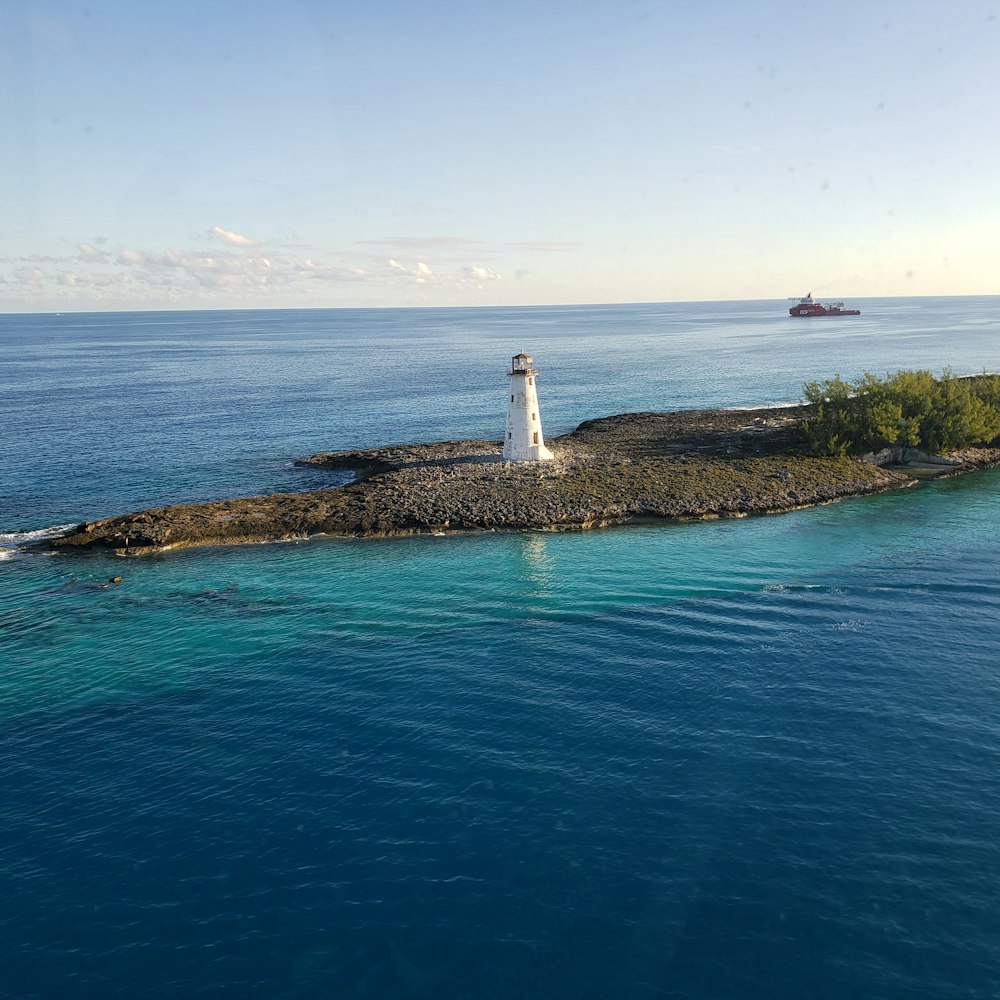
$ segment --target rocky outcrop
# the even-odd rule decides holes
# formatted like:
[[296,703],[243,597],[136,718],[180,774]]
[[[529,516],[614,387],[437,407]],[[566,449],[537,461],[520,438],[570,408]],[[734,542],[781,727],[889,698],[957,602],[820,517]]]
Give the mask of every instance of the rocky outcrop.
[[301,464],[356,471],[351,484],[332,489],[163,507],[81,524],[69,534],[46,543],[58,551],[109,550],[122,554],[139,554],[181,546],[285,540],[321,534],[364,537],[477,530],[582,529],[642,519],[696,519],[771,513],[907,485],[912,481],[907,474],[851,459],[814,458],[806,454],[797,429],[805,408],[627,414],[584,422],[573,433],[548,441],[556,457],[551,463],[503,463],[500,441],[458,441],[321,453],[302,460]]
[[933,455],[920,449],[913,447],[895,445],[877,451],[864,454],[860,456],[862,460],[874,465],[884,466],[889,465],[918,465],[939,466],[953,468],[961,467],[963,463],[961,459],[939,455]]

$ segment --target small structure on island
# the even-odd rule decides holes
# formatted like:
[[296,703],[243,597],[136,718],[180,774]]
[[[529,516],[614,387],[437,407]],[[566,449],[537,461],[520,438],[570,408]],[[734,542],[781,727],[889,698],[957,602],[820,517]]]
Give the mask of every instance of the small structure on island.
[[535,382],[538,372],[533,365],[533,357],[521,352],[512,358],[510,377],[510,400],[508,405],[506,431],[503,449],[503,460],[521,462],[553,460],[554,455],[544,444]]

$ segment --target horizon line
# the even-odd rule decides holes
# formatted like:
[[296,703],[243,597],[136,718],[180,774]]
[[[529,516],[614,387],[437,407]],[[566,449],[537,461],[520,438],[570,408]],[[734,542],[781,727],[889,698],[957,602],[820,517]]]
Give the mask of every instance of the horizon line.
[[[436,310],[532,309],[585,308],[601,308],[648,305],[686,305],[745,302],[749,303],[794,301],[802,296],[783,297],[703,299],[658,299],[604,302],[575,302],[520,304],[436,305],[381,305],[345,306],[341,305],[189,307],[143,308],[47,309],[32,310],[0,311],[0,316],[77,315],[164,313],[270,312],[285,311],[343,311]],[[942,295],[938,294],[842,296],[857,301],[896,299],[932,299],[1000,298],[999,293],[969,293]],[[841,299],[839,294],[823,296],[828,299]]]

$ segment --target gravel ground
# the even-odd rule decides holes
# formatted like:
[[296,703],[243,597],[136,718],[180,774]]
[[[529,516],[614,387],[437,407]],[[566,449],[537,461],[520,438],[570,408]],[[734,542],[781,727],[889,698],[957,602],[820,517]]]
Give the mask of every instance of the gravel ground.
[[[556,458],[547,463],[505,463],[501,457],[501,442],[478,440],[395,446],[358,451],[321,453],[302,460],[300,464],[355,470],[356,480],[342,488],[164,507],[83,524],[49,544],[60,552],[99,549],[134,555],[178,546],[285,540],[319,534],[365,537],[468,530],[554,530],[590,528],[635,520],[734,517],[774,512],[910,485],[914,478],[899,469],[881,468],[855,459],[810,457],[797,428],[808,407],[753,410],[715,410],[625,414],[585,422],[570,434],[547,441]],[[964,454],[965,468],[997,462],[1000,452],[979,449]]]

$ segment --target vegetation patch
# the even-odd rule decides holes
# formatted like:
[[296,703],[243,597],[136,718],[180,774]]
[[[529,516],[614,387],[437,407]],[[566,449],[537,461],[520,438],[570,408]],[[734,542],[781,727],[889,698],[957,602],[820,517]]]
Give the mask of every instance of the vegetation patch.
[[882,379],[868,373],[852,381],[836,378],[806,384],[802,391],[813,411],[802,423],[803,434],[816,454],[833,456],[865,454],[896,446],[918,448],[934,456],[975,446],[991,446],[1000,438],[1000,377],[987,375],[961,379],[948,371],[938,379],[926,370],[897,372]]

